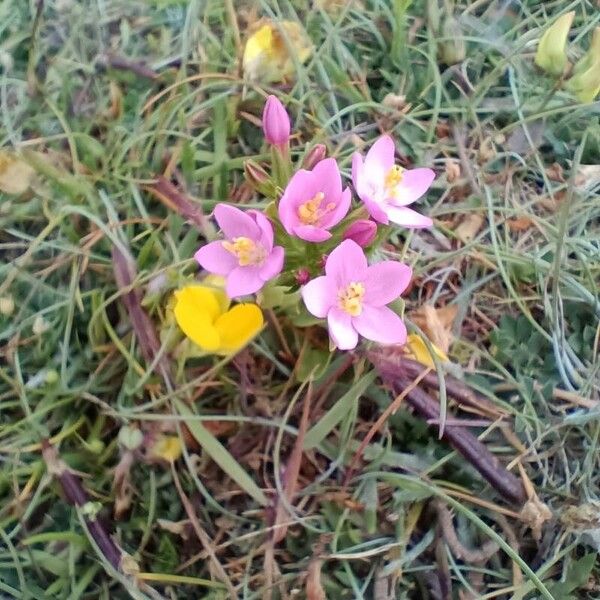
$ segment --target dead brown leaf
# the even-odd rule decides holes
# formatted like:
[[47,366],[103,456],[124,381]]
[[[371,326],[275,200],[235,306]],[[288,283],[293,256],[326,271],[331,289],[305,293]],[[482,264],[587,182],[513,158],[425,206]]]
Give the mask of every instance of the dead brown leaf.
[[520,232],[525,231],[531,228],[534,223],[530,217],[524,216],[513,218],[507,220],[507,224],[510,230],[514,232]]
[[439,308],[426,304],[408,314],[413,323],[418,326],[434,345],[438,347],[444,354],[448,354],[453,338],[451,330],[458,311],[458,305],[449,305]]
[[478,212],[474,212],[466,215],[459,224],[455,227],[454,231],[458,239],[465,243],[472,241],[482,228],[485,220],[483,214]]

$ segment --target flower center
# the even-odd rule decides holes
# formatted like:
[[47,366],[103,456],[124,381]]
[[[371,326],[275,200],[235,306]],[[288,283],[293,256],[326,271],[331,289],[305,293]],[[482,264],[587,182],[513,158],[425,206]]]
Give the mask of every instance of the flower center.
[[343,288],[338,291],[338,306],[344,311],[352,316],[357,316],[361,314],[363,306],[363,298],[365,293],[365,289],[363,284],[359,282],[352,282],[345,288]]
[[314,225],[319,224],[322,218],[329,212],[335,208],[335,203],[329,203],[323,207],[321,204],[325,197],[324,192],[318,192],[313,198],[299,205],[297,209],[297,214],[301,222],[305,225]]
[[259,265],[263,263],[266,256],[265,248],[260,244],[255,243],[254,241],[247,237],[237,237],[230,241],[226,240],[222,242],[222,245],[225,249],[236,257],[240,266]]
[[397,165],[393,165],[388,171],[385,176],[384,184],[387,191],[393,193],[395,192],[395,188],[402,182],[404,169]]

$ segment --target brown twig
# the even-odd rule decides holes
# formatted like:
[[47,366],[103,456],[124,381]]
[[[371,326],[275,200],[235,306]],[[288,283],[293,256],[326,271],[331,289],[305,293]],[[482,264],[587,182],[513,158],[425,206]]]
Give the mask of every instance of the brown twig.
[[[445,374],[444,377],[447,395],[452,397],[459,405],[471,407],[496,418],[506,416],[506,412],[502,411],[491,401],[471,388],[455,377]],[[376,366],[380,372],[394,376],[400,374],[411,380],[428,369],[427,367],[416,361],[400,356],[391,356],[371,351],[367,356]],[[436,372],[427,372],[422,383],[439,391],[439,380]]]
[[141,305],[141,292],[134,287],[136,272],[135,263],[132,257],[125,248],[120,248],[116,245],[112,247],[113,268],[116,282],[122,294],[121,299],[127,311],[140,346],[141,351],[147,364],[151,365],[156,359],[159,372],[163,379],[170,382],[170,365],[165,356],[157,358],[161,347],[156,331],[150,318]]
[[145,189],[155,196],[159,200],[169,209],[179,214],[193,223],[200,228],[202,232],[206,235],[207,231],[207,221],[199,206],[195,204],[163,176],[159,176],[155,183],[145,187]]
[[131,72],[140,77],[152,80],[157,80],[159,76],[155,71],[142,62],[138,61],[134,61],[125,57],[111,53],[109,53],[101,57],[102,61],[109,67],[118,70],[127,71]]
[[[42,455],[49,473],[59,481],[68,502],[72,505],[81,508],[89,501],[88,497],[79,479],[59,456],[58,451],[46,440],[42,440]],[[84,516],[84,520],[91,535],[105,558],[116,570],[121,571],[121,563],[123,554],[99,519]]]
[[[493,488],[509,501],[522,505],[526,499],[525,489],[520,479],[507,470],[488,449],[486,445],[479,441],[469,430],[462,427],[448,426],[444,431],[443,439],[447,441],[465,458],[469,461],[490,484]],[[406,400],[416,412],[426,419],[438,419],[440,415],[440,406],[431,396],[419,388],[415,388],[409,392]],[[391,381],[388,376],[388,380],[397,395],[411,383],[407,380],[400,377]]]

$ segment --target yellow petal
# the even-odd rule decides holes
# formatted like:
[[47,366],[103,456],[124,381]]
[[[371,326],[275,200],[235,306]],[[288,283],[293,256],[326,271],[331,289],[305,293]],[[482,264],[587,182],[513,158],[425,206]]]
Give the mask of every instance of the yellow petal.
[[202,279],[202,284],[210,288],[214,291],[220,307],[220,314],[224,313],[230,307],[230,300],[225,292],[226,280],[223,276],[213,274],[209,274]]
[[226,354],[235,352],[244,346],[259,332],[262,327],[264,322],[262,312],[256,304],[246,303],[236,305],[217,319],[215,325],[217,331],[220,337],[221,343],[220,352]]
[[[269,21],[264,24],[252,35],[247,39],[243,57],[243,68],[245,76],[252,80],[268,82],[280,81],[295,74],[295,68],[294,59],[300,63],[305,62],[312,53],[312,45],[301,25],[293,21],[284,21],[277,23]],[[290,48],[293,53],[293,58],[290,52]]]
[[[421,337],[416,334],[410,334],[407,338],[407,342],[405,347],[407,351],[407,356],[428,367],[434,368],[435,364],[432,356],[427,346]],[[435,344],[431,344],[433,350],[440,361],[445,362],[449,360],[445,353],[440,350]]]
[[174,315],[179,326],[187,337],[203,349],[210,352],[214,352],[220,347],[221,341],[214,324],[221,313],[221,304],[218,291],[204,286],[196,285],[189,285],[175,292],[175,301]]
[[566,51],[566,46],[569,32],[575,15],[575,11],[571,11],[560,16],[544,33],[540,39],[535,58],[535,64],[551,75],[559,76],[563,73],[568,61]]
[[161,435],[152,446],[151,453],[154,457],[160,458],[168,462],[174,462],[181,456],[182,450],[182,445],[178,436],[170,435]]

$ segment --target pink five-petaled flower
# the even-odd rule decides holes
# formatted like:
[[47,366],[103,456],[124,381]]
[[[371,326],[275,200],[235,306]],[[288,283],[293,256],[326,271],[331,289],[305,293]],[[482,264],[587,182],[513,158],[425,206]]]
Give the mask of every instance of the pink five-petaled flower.
[[309,312],[319,318],[327,318],[330,337],[340,350],[352,350],[357,344],[359,334],[368,339],[384,344],[403,344],[406,340],[406,328],[400,317],[385,305],[396,299],[407,288],[412,275],[412,269],[403,263],[392,261],[384,261],[368,266],[366,257],[361,248],[353,240],[345,240],[331,252],[327,259],[325,267],[325,275],[314,279],[304,286],[301,291],[302,297]]
[[364,158],[359,152],[354,153],[352,161],[352,177],[354,188],[374,220],[387,225],[389,221],[408,228],[424,228],[432,225],[432,220],[407,207],[422,196],[430,187],[435,175],[433,170],[426,168],[407,170],[395,164],[395,146],[391,137],[384,135],[375,142]]
[[321,242],[330,238],[331,234],[328,230],[342,220],[349,210],[351,198],[351,192],[349,188],[342,190],[342,184],[341,175],[336,161],[332,157],[319,161],[312,170],[301,169],[295,173],[289,182],[279,203],[279,215],[282,225],[289,234],[310,242]]
[[214,210],[214,216],[226,239],[212,242],[200,248],[195,254],[195,258],[200,265],[209,272],[226,277],[226,293],[231,298],[255,293],[260,290],[267,281],[277,276],[282,270],[285,250],[280,246],[273,246],[273,228],[270,222],[262,213],[255,211],[244,212],[237,208],[224,204],[218,204]]

